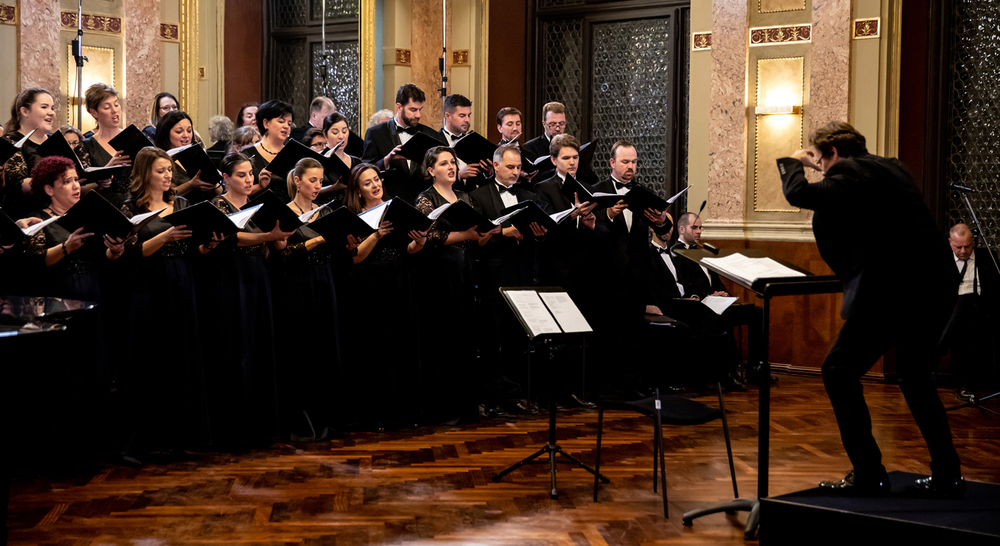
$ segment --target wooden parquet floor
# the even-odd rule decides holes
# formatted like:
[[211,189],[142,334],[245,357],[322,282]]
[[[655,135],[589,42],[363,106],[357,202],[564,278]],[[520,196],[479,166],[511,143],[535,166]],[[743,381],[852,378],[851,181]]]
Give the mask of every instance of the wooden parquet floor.
[[[105,466],[67,478],[13,478],[7,519],[9,544],[80,545],[250,544],[255,545],[450,544],[511,545],[742,544],[746,514],[709,516],[683,528],[681,513],[732,498],[721,422],[665,430],[670,519],[663,519],[660,496],[652,491],[652,425],[633,413],[607,412],[602,469],[613,482],[601,487],[600,502],[592,502],[592,477],[582,469],[559,466],[559,500],[549,500],[547,465],[533,465],[514,472],[500,483],[490,482],[492,474],[533,452],[547,441],[547,417],[487,422],[472,426],[422,429],[384,434],[352,434],[345,439],[315,444],[276,444],[270,449],[241,454],[199,454],[193,461],[148,465],[140,469]],[[820,379],[783,376],[772,391],[771,495],[813,487],[819,479],[840,478],[850,468]],[[865,389],[888,470],[928,473],[926,450],[897,387],[868,383]],[[1000,420],[967,409],[949,414],[966,478],[1000,484]],[[757,391],[727,395],[740,492],[746,498],[755,496],[757,471]],[[570,453],[590,465],[594,462],[597,411],[560,413],[559,443]],[[946,405],[955,400],[950,390],[940,390]],[[698,398],[713,405],[713,396]]]

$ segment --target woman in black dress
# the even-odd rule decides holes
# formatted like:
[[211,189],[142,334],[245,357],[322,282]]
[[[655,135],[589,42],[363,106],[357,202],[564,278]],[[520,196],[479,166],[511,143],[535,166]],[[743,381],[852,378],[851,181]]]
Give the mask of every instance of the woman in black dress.
[[183,226],[172,226],[162,218],[187,207],[187,200],[175,195],[172,185],[173,161],[162,149],[146,146],[135,157],[132,173],[131,197],[122,205],[122,212],[128,217],[159,210],[158,216],[126,242],[126,253],[136,266],[131,288],[129,344],[130,366],[122,371],[122,381],[137,420],[133,428],[139,441],[126,447],[124,454],[130,457],[148,450],[165,449],[173,450],[211,444],[199,335],[199,318],[192,267],[192,256],[209,252],[217,243],[211,242],[195,247],[188,240],[192,233]]
[[[92,167],[102,166],[125,165],[129,164],[129,158],[109,145],[109,141],[120,133],[121,110],[118,94],[112,87],[102,83],[95,83],[88,88],[85,95],[87,111],[97,122],[98,126],[93,135],[81,143],[88,156]],[[128,197],[130,172],[126,172],[109,180],[95,182],[95,188],[114,206],[120,207]]]
[[[471,319],[474,315],[474,280],[473,276],[474,250],[500,231],[499,226],[490,232],[481,234],[473,227],[465,231],[457,231],[445,221],[438,221],[429,230],[427,248],[422,253],[417,277],[419,286],[417,304],[421,317],[420,324],[437,331],[449,332],[449,344],[422,344],[421,349],[422,377],[421,390],[429,399],[422,405],[434,415],[438,423],[468,422],[477,420],[476,393],[472,390],[479,382],[467,379],[476,366]],[[429,149],[423,161],[423,169],[432,185],[418,196],[415,205],[424,215],[441,206],[461,200],[472,206],[468,194],[453,188],[458,172],[456,154],[448,146]]]
[[39,208],[39,204],[31,197],[31,171],[41,158],[36,150],[47,138],[47,134],[54,132],[53,123],[56,117],[54,100],[47,90],[39,88],[29,88],[19,94],[12,105],[10,118],[5,127],[4,138],[13,143],[17,143],[30,133],[30,137],[4,166],[4,185],[2,191],[2,205],[6,213],[13,218],[20,218]]
[[[189,145],[194,141],[194,133],[192,119],[184,111],[171,111],[162,117],[157,126],[156,136],[154,140],[155,146],[165,151]],[[204,181],[200,178],[200,171],[190,173],[178,161],[173,161],[173,189],[176,195],[183,196],[189,204],[195,204],[213,198],[223,192],[220,186]]]
[[[345,317],[351,317],[342,324],[351,342],[345,345],[345,361],[351,363],[346,372],[346,383],[351,385],[350,406],[353,412],[352,421],[365,428],[377,430],[413,425],[420,422],[418,392],[415,387],[419,380],[417,318],[414,306],[410,255],[420,252],[427,240],[427,232],[393,233],[391,222],[385,222],[378,231],[360,244],[348,282]],[[353,213],[358,214],[382,205],[384,195],[378,169],[374,165],[359,163],[352,169],[345,196],[345,206]],[[393,322],[399,325],[391,334],[391,343],[386,343],[386,332],[371,326],[385,320],[386,310],[392,310]]]
[[[319,441],[329,436],[332,429],[338,429],[338,413],[343,387],[340,380],[339,312],[334,281],[333,261],[344,253],[310,228],[308,224],[332,212],[328,206],[310,216],[306,224],[288,238],[287,246],[283,249],[281,272],[275,275],[274,288],[276,307],[277,339],[281,339],[283,348],[278,355],[278,381],[284,427],[289,430],[294,441]],[[314,202],[322,185],[324,168],[314,159],[304,157],[288,175],[287,188],[292,197],[287,206],[298,216],[319,208]]]
[[[271,290],[266,259],[268,246],[277,251],[284,249],[291,232],[282,232],[277,224],[271,232],[263,233],[250,222],[244,230],[222,242],[217,249],[206,256],[208,262],[203,270],[199,300],[203,330],[214,342],[206,346],[206,378],[214,441],[222,446],[241,447],[264,442],[278,437],[278,422],[274,335]],[[226,193],[213,199],[212,204],[227,215],[235,213],[247,204],[254,181],[250,161],[243,154],[230,154],[224,158],[221,165]]]
[[[124,241],[106,236],[100,242],[88,240],[94,235],[86,231],[86,225],[70,233],[53,221],[27,241],[26,252],[37,258],[37,293],[41,295],[77,299],[97,303],[101,302],[100,268],[105,262],[117,260],[124,253]],[[46,206],[30,216],[43,220],[63,215],[80,200],[81,189],[77,172],[73,161],[59,156],[41,158],[32,171],[31,183],[34,197]],[[36,271],[29,270],[24,273],[33,275]]]
[[273,100],[266,102],[257,109],[256,116],[256,124],[261,136],[260,142],[242,152],[251,160],[253,167],[253,173],[257,182],[254,195],[266,189],[271,189],[274,194],[286,203],[291,199],[284,180],[274,180],[273,185],[271,173],[265,168],[283,148],[291,130],[292,116],[292,106],[281,101]]

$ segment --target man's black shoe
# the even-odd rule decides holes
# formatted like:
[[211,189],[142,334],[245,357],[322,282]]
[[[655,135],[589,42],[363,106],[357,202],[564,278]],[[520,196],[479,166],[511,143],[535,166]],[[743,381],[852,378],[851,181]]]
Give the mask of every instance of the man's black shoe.
[[536,405],[529,405],[522,402],[518,402],[514,407],[511,413],[518,415],[537,415],[539,412]]
[[967,387],[961,385],[956,391],[956,396],[961,400],[965,402],[971,402],[975,400],[975,396],[974,392]]
[[966,483],[963,477],[951,478],[937,478],[931,476],[926,478],[917,479],[911,487],[921,493],[930,496],[937,498],[961,498],[965,495],[966,489]]
[[498,406],[490,406],[485,408],[483,415],[487,418],[506,418],[510,416],[502,407]]
[[571,394],[568,399],[567,402],[570,406],[588,409],[596,408],[596,404],[590,402],[575,394]]
[[847,495],[856,496],[886,496],[890,494],[891,486],[888,476],[884,471],[880,477],[874,479],[858,480],[853,469],[841,481],[824,481],[819,483],[819,488],[834,491]]
[[731,392],[743,392],[747,390],[747,385],[741,380],[739,376],[734,373],[730,373],[722,382],[722,385],[725,390]]

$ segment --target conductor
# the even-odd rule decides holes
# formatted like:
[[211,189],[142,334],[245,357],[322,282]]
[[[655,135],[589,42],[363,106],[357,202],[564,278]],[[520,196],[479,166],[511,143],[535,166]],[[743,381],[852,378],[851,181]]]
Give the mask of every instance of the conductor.
[[[843,283],[842,317],[846,320],[822,367],[824,384],[831,401],[843,442],[853,468],[843,480],[820,482],[821,487],[851,495],[887,495],[891,487],[878,446],[872,434],[872,424],[859,379],[891,346],[896,349],[899,386],[930,451],[932,476],[915,481],[914,488],[932,496],[961,497],[966,489],[944,409],[930,374],[939,361],[938,342],[956,300],[958,278],[949,246],[903,165],[898,160],[868,154],[864,136],[847,123],[834,120],[810,135],[811,147],[777,160],[785,197],[791,205],[814,210],[813,229],[820,254]],[[878,246],[863,244],[870,234],[873,205],[879,210],[878,226],[888,244]],[[821,182],[809,183],[805,176],[805,166],[825,173]],[[918,294],[922,297],[885,300],[887,294]]]

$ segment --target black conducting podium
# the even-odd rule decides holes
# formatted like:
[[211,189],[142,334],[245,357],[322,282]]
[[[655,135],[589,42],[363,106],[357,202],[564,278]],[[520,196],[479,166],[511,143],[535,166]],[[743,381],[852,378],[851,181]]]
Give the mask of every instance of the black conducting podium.
[[[770,301],[773,297],[833,293],[842,292],[842,283],[835,275],[815,275],[794,265],[767,256],[764,252],[747,249],[737,251],[721,250],[717,254],[703,249],[676,250],[676,253],[756,293],[763,301],[762,339],[764,344],[761,352],[762,364],[760,372],[759,401],[758,486],[757,499],[737,499],[718,506],[691,511],[681,516],[684,525],[691,525],[694,519],[711,513],[745,511],[750,512],[745,529],[745,538],[752,539],[756,534],[759,523],[760,499],[768,497],[769,437],[769,404],[770,388],[769,337]],[[792,271],[788,276],[769,276],[768,271],[780,271],[779,267]],[[711,263],[719,258],[739,259],[729,264]],[[768,267],[768,263],[759,263],[761,259],[769,259],[776,267]]]
[[[492,480],[497,483],[506,475],[527,464],[550,464],[550,497],[554,499],[558,497],[556,477],[557,473],[557,463],[572,464],[583,468],[607,484],[610,480],[567,453],[556,442],[556,398],[553,388],[556,379],[553,363],[559,351],[578,343],[582,347],[588,334],[593,333],[592,328],[564,289],[556,287],[501,287],[500,291],[522,326],[530,341],[532,353],[542,353],[547,355],[547,364],[543,375],[546,379],[544,388],[549,389],[549,439],[547,444],[531,455],[493,476]],[[545,454],[549,454],[547,460],[537,460]],[[567,460],[556,459],[559,454]]]

